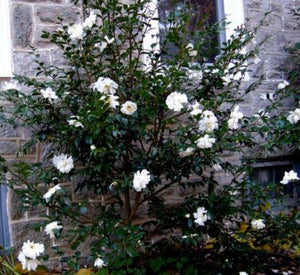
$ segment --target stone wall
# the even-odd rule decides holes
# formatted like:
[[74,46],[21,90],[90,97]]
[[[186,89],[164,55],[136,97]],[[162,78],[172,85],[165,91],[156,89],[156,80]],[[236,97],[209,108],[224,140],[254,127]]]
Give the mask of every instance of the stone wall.
[[[70,22],[75,22],[79,20],[81,11],[80,6],[76,7],[67,0],[10,0],[11,35],[12,41],[12,57],[13,73],[34,77],[36,65],[31,54],[33,46],[40,55],[41,59],[47,64],[52,64],[59,65],[63,63],[62,55],[58,48],[44,40],[41,36],[43,30],[51,31],[57,29],[60,25],[58,17]],[[46,214],[47,209],[41,208],[34,208],[27,211],[22,210],[21,197],[13,191],[9,190],[7,200],[11,245],[19,249],[24,241],[28,239],[35,240],[45,243],[47,247],[51,247],[49,239],[39,232],[35,232],[34,227],[36,222],[41,220],[40,214]],[[28,138],[30,134],[27,129],[15,129],[7,125],[0,124],[0,154],[9,160],[15,159],[18,146],[25,142]],[[21,157],[29,161],[35,161],[39,159],[41,154],[38,146],[29,154]],[[0,88],[2,83],[9,79],[0,79]]]
[[[300,7],[300,0],[244,0],[244,5],[245,17],[249,20],[248,23],[251,26],[256,26],[263,17],[265,13],[270,12],[267,16],[256,38],[256,41],[260,41],[269,36],[269,39],[262,45],[260,56],[261,62],[252,68],[253,72],[249,74],[253,79],[264,73],[264,80],[261,86],[253,93],[249,96],[248,105],[247,107],[254,113],[263,108],[266,103],[260,97],[262,93],[271,92],[275,90],[280,82],[287,77],[285,69],[290,61],[291,56],[287,50],[287,45],[293,46],[296,41],[299,41],[299,33],[300,35],[299,23],[293,15],[292,9],[293,10]],[[288,106],[291,102],[285,102]]]
[[[300,32],[297,21],[292,15],[292,9],[300,6],[300,0],[244,0],[245,15],[249,20],[250,26],[255,26],[262,19],[264,12],[272,11],[265,21],[256,39],[258,41],[270,35],[269,40],[265,43],[259,56],[262,61],[254,67],[250,75],[251,78],[256,78],[259,74],[264,73],[265,77],[261,86],[253,93],[248,97],[246,102],[241,106],[244,112],[249,114],[256,112],[264,107],[266,103],[260,99],[261,93],[271,92],[275,90],[279,82],[286,78],[284,68],[290,57],[285,47],[289,41],[294,42],[298,39]],[[32,58],[29,54],[31,50],[30,45],[36,47],[42,59],[45,63],[60,64],[63,62],[61,55],[57,48],[50,44],[40,37],[42,30],[53,30],[59,27],[57,16],[62,17],[71,22],[75,22],[80,16],[80,7],[73,7],[69,0],[11,0],[11,29],[13,53],[13,65],[15,73],[30,76],[34,76],[35,65]],[[30,239],[42,241],[43,235],[39,233],[35,233],[33,229],[35,223],[39,218],[39,213],[44,213],[45,209],[33,209],[29,211],[22,211],[20,203],[21,198],[10,190],[8,198],[9,218],[11,240],[11,244],[17,248],[19,248],[24,240]],[[19,144],[25,141],[29,134],[26,129],[13,129],[5,125],[0,125],[0,154],[5,156],[9,159],[13,159],[15,151]],[[38,147],[29,155],[25,157],[30,160],[38,160]],[[169,194],[170,198],[174,201],[176,194],[180,194],[181,190]],[[225,179],[226,175],[218,175],[220,179]],[[46,237],[43,242],[48,239]]]

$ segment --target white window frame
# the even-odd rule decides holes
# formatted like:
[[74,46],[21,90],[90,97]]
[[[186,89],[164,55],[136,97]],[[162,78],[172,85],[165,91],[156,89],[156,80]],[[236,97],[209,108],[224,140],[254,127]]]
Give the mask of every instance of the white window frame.
[[0,0],[0,42],[1,40],[0,47],[0,58],[1,62],[0,71],[0,78],[3,78],[12,77],[12,65],[11,42],[10,29],[10,25],[9,0]]
[[[217,4],[217,16],[219,21],[225,18],[228,23],[226,27],[225,32],[220,34],[220,44],[226,40],[228,40],[233,33],[235,28],[244,24],[244,9],[243,0],[216,0]],[[150,12],[149,14],[155,20],[151,20],[151,28],[149,32],[147,32],[144,38],[143,48],[147,51],[152,51],[151,44],[156,43],[156,47],[153,49],[159,51],[159,42],[158,38],[159,28],[159,22],[154,18],[158,18],[157,3],[158,0],[153,0],[149,3],[147,8]],[[145,64],[148,64],[147,60],[145,60]]]
[[[218,1],[218,4],[222,5],[223,4],[224,14],[225,17],[227,22],[230,22],[225,30],[226,35],[226,39],[229,39],[231,35],[235,33],[234,29],[244,24],[244,9],[243,0],[218,0]],[[221,3],[219,3],[219,2],[223,2]]]

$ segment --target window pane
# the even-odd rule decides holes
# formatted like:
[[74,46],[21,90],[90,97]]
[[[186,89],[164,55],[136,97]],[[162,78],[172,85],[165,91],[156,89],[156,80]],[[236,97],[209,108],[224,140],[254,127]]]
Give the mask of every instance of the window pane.
[[[276,189],[272,191],[270,195],[275,198],[279,198],[280,196],[280,189],[282,188],[282,184],[280,182],[283,178],[285,171],[289,171],[293,169],[293,168],[292,164],[287,164],[283,165],[278,165],[270,166],[255,168],[254,171],[254,181],[259,184],[266,187],[268,185],[272,183],[276,185]],[[293,195],[293,183],[288,183],[287,185],[283,186],[284,188],[284,193],[287,195]]]
[[[168,19],[171,15],[176,16],[176,14],[182,12],[185,6],[186,4],[193,9],[189,11],[190,18],[186,25],[186,30],[190,33],[197,31],[202,31],[217,21],[216,10],[216,2],[213,0],[188,0],[184,1],[174,0],[163,0],[158,2],[158,14],[160,19],[159,28],[161,45],[163,44],[168,30],[170,26]],[[209,49],[214,51],[210,55],[206,61],[212,61],[214,57],[217,53],[214,49],[218,47],[218,37],[214,35],[206,38],[208,42],[205,46]],[[168,43],[164,46],[166,47],[166,52],[168,56],[174,56],[177,51],[177,46],[173,43]],[[191,38],[186,42],[193,42]],[[202,61],[201,59],[197,61]]]

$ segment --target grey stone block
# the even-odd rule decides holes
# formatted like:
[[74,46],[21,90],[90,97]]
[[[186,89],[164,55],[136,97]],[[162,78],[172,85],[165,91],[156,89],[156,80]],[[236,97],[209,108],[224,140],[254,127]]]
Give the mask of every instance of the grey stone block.
[[24,242],[28,240],[29,240],[37,242],[43,242],[42,237],[40,233],[34,231],[34,226],[35,222],[30,222],[26,221],[28,222],[21,222],[12,224],[11,229],[12,227],[12,239],[14,246],[18,249],[22,247],[23,243]]
[[59,24],[61,20],[58,20],[58,17],[63,18],[64,22],[76,22],[77,18],[76,10],[72,7],[68,7],[50,6],[38,6],[36,9],[36,17],[39,22],[44,23]]
[[287,38],[285,33],[278,31],[279,32],[274,31],[262,30],[257,35],[257,40],[261,42],[263,38],[269,37],[262,46],[261,49],[264,52],[268,54],[271,53],[275,53],[286,54],[285,47],[287,42]]
[[21,137],[24,138],[30,138],[32,134],[32,132],[30,128],[20,128]]
[[275,4],[287,7],[289,6],[292,7],[294,3],[293,2],[295,1],[291,0],[272,0],[271,2]]
[[264,109],[266,107],[270,104],[270,101],[268,100],[263,100],[261,97],[261,95],[268,93],[272,93],[276,90],[264,90],[258,89],[260,90],[253,91],[251,94],[251,104],[254,108],[255,105],[254,111],[253,109],[252,112],[253,114],[260,110]]
[[[294,13],[291,8],[290,10],[288,7],[288,9],[284,9],[284,19],[283,24],[284,30],[288,30],[293,31],[293,33],[298,39],[299,35],[299,28],[300,24],[298,19],[297,21],[297,16],[294,16]],[[298,35],[297,33],[298,30]]]
[[17,220],[23,219],[26,211],[23,209],[21,201],[22,197],[21,195],[17,193],[12,190],[10,190],[8,194],[9,197],[8,200],[10,203],[9,207],[10,211],[10,219],[14,221]]
[[[176,189],[175,194],[182,197],[185,196],[183,197],[189,196],[193,194],[195,194],[195,190],[191,187],[186,186],[184,187],[180,185],[178,185],[177,187],[177,191]],[[197,178],[193,181],[198,181],[201,179]],[[194,180],[191,180],[193,179],[189,180],[191,182]]]
[[285,79],[286,77],[286,70],[285,72],[287,61],[287,57],[283,56],[281,56],[269,55],[267,59],[268,66],[268,70],[266,74],[268,80],[269,79]]
[[[26,155],[29,156],[27,155],[32,155],[36,154],[36,146],[34,146],[30,148]],[[27,140],[24,140],[20,141],[20,147],[24,146],[26,144]]]
[[[31,206],[31,208],[27,211],[29,219],[30,218],[38,218],[42,216],[40,215],[45,215],[46,213],[46,207],[45,207],[41,205],[36,205],[38,206]],[[48,189],[44,186],[40,186],[39,189],[40,190],[42,195],[46,193]]]
[[2,122],[0,122],[0,140],[2,136],[2,138],[13,137],[19,137],[20,135],[20,130],[16,128],[13,127],[13,126],[6,124]]
[[281,101],[282,103],[282,105],[283,107],[288,109],[289,110],[294,110],[295,108],[296,107],[292,107],[290,106],[294,106],[295,100],[295,98],[294,97],[290,97],[288,98],[287,98]]
[[259,56],[259,57],[261,60],[261,62],[257,64],[250,64],[248,68],[248,72],[251,78],[258,78],[265,73],[266,69],[265,63],[264,60],[264,56]]
[[220,173],[215,175],[215,180],[221,185],[226,185],[230,184],[233,179],[233,176],[231,174],[227,173]]
[[17,151],[18,147],[16,141],[14,140],[10,140],[12,141],[1,141],[0,144],[0,155],[15,155]]
[[33,25],[32,16],[32,11],[30,6],[20,5],[18,5],[14,7],[13,12],[13,30],[14,28],[13,37],[13,42],[14,46],[28,47],[30,45],[31,41]]
[[272,12],[281,13],[282,9],[282,5],[277,3],[272,2],[271,5],[271,10]]
[[51,50],[52,60],[52,65],[58,66],[59,67],[64,66],[62,67],[68,66],[68,62],[63,54],[62,50],[58,49],[54,49],[56,50]]
[[[13,56],[13,60],[15,67],[14,73],[17,74],[29,76],[34,76],[36,75],[36,71],[37,65],[34,61],[36,57],[27,52],[15,52]],[[49,51],[41,51],[40,54],[40,60],[44,62],[46,63],[44,64],[50,64],[50,56]]]
[[282,30],[283,24],[282,20],[282,16],[281,13],[272,13],[267,16],[267,18],[266,23],[262,26],[265,26],[271,28],[272,30],[276,29],[278,30]]
[[270,9],[270,5],[269,1],[255,0],[246,0],[245,2],[245,6],[250,8],[255,9],[267,11]]
[[40,217],[41,215],[45,215],[46,213],[46,208],[40,205],[39,206],[35,206],[31,207],[32,208],[28,210],[28,215],[30,218],[33,217]]
[[273,12],[269,14],[265,17],[265,13],[266,12],[249,9],[248,9],[247,13],[247,17],[249,20],[248,24],[251,26],[257,26],[262,19],[264,19],[263,22],[262,26],[265,28],[271,29],[274,30],[282,30],[282,24],[283,26],[281,13],[277,13]]
[[46,47],[57,48],[57,46],[50,42],[50,39],[46,39],[41,37],[41,36],[43,33],[43,31],[46,31],[50,33],[50,34],[56,31],[58,27],[54,26],[42,26],[38,25],[37,24],[36,29],[34,36],[34,46],[38,48],[42,48]]

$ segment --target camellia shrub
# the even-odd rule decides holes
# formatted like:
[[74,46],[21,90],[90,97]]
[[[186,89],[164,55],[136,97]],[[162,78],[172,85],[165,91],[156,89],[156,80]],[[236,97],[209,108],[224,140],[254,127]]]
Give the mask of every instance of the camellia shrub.
[[[299,217],[296,211],[276,212],[268,202],[268,193],[251,181],[251,165],[255,155],[248,152],[264,152],[277,150],[276,139],[292,130],[292,137],[285,139],[285,145],[295,145],[299,141],[294,138],[299,132],[299,107],[282,111],[279,101],[272,101],[269,94],[264,96],[270,103],[269,109],[252,115],[246,114],[243,104],[245,97],[255,89],[259,83],[249,81],[248,66],[258,61],[259,47],[263,41],[251,45],[257,29],[250,31],[242,26],[219,48],[214,42],[219,32],[226,26],[225,22],[206,25],[190,30],[190,17],[196,12],[187,5],[180,5],[159,23],[165,25],[166,31],[164,37],[153,33],[153,26],[158,20],[149,0],[136,0],[126,4],[116,0],[98,1],[83,1],[85,15],[81,23],[64,24],[52,34],[45,32],[42,36],[51,40],[63,53],[67,66],[46,65],[37,58],[37,77],[34,79],[18,75],[4,87],[0,97],[8,102],[2,109],[1,119],[17,127],[25,127],[31,130],[31,139],[20,149],[19,154],[27,154],[35,145],[41,148],[40,161],[32,163],[17,158],[12,164],[1,158],[1,167],[9,187],[22,195],[24,209],[41,206],[47,209],[36,229],[55,245],[51,248],[35,240],[25,240],[17,255],[23,274],[37,270],[41,264],[47,264],[47,253],[52,249],[59,255],[63,274],[92,274],[213,274],[264,271],[270,255],[285,260],[298,254],[297,233]],[[300,180],[295,171],[288,171],[282,180],[282,185]],[[289,82],[283,81],[276,91],[276,98],[285,97]],[[276,113],[276,120],[269,120],[267,111]],[[68,243],[68,249],[59,244],[63,241]],[[176,53],[169,53],[170,44]]]

